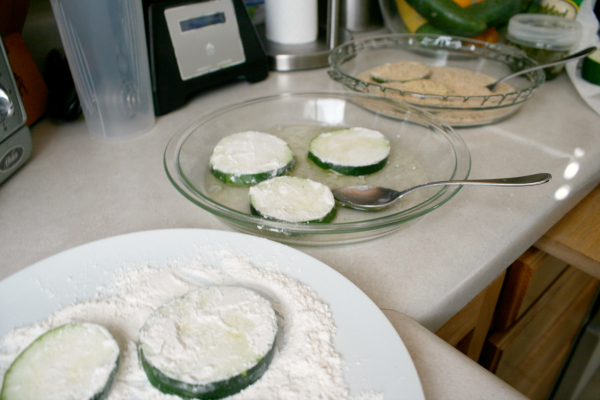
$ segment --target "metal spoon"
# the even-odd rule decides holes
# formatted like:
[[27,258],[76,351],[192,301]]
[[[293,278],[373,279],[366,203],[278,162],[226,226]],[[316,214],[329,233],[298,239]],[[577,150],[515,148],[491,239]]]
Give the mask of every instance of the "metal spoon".
[[557,65],[582,58],[587,56],[596,50],[596,47],[593,46],[573,54],[561,59],[551,62],[539,65],[522,70],[518,71],[514,73],[504,77],[494,83],[486,86],[489,90],[493,92],[498,85],[503,82],[514,77],[539,69],[545,68]]
[[431,182],[419,185],[400,191],[387,188],[370,186],[354,186],[342,187],[332,190],[335,199],[343,205],[354,209],[371,211],[382,209],[392,204],[405,195],[413,191],[420,189],[434,186],[457,185],[501,186],[529,186],[542,184],[550,181],[551,175],[547,173],[540,173],[538,174],[518,177],[481,180],[458,180]]

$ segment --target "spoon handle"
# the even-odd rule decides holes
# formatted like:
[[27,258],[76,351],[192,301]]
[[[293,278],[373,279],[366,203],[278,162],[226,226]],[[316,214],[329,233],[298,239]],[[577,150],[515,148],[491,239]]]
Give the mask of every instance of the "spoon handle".
[[581,58],[582,58],[590,54],[596,50],[596,47],[592,46],[578,52],[570,55],[564,58],[551,62],[538,65],[518,71],[518,72],[508,75],[494,83],[494,87],[503,82],[516,76],[524,74],[538,69],[545,68],[557,65]]
[[542,184],[548,182],[551,178],[551,174],[547,173],[539,173],[536,174],[518,177],[493,179],[477,180],[458,180],[434,182],[422,185],[425,186],[454,185],[470,185],[493,186],[528,186]]

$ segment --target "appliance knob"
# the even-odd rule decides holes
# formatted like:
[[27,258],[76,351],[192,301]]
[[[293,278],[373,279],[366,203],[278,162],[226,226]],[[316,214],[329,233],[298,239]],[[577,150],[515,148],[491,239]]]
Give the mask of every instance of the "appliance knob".
[[0,84],[0,122],[4,122],[8,118],[12,116],[14,112],[14,107],[13,103],[6,92],[3,86]]

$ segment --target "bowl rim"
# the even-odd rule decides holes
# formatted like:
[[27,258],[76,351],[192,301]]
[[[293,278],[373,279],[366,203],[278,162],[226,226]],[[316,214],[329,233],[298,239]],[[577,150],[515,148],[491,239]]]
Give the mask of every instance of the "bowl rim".
[[[545,72],[541,69],[526,74],[530,77],[531,85],[525,88],[511,92],[487,95],[467,96],[426,94],[402,90],[364,81],[344,72],[340,66],[342,60],[363,50],[370,45],[369,49],[391,48],[398,45],[401,40],[426,42],[427,49],[452,52],[488,58],[485,54],[495,54],[508,57],[520,58],[523,68],[539,65],[537,61],[528,56],[525,52],[514,46],[502,43],[492,43],[463,37],[448,35],[407,33],[396,33],[371,36],[346,42],[335,47],[330,53],[329,59],[330,63],[328,73],[331,78],[356,91],[368,90],[372,87],[382,92],[397,93],[404,97],[424,99],[432,99],[464,103],[474,100],[480,101],[482,105],[478,106],[459,107],[460,106],[413,103],[406,99],[402,100],[408,103],[425,109],[474,111],[489,110],[515,106],[528,100],[545,81]],[[359,49],[353,53],[347,52],[347,49]],[[494,101],[494,104],[488,106],[484,104]],[[506,63],[502,59],[497,61]]]
[[441,186],[435,194],[418,204],[395,213],[377,217],[374,211],[375,218],[360,221],[302,224],[267,219],[242,212],[223,205],[206,196],[186,179],[179,162],[179,156],[186,141],[201,123],[211,120],[224,114],[233,109],[262,102],[269,102],[291,97],[330,98],[346,99],[351,98],[362,98],[386,102],[405,110],[438,126],[440,132],[450,144],[455,161],[451,179],[467,179],[471,169],[471,154],[462,137],[449,125],[432,114],[407,103],[366,93],[342,91],[329,91],[325,92],[286,92],[248,99],[214,109],[202,114],[178,129],[169,141],[164,152],[163,165],[168,178],[178,191],[191,202],[220,218],[224,219],[229,224],[289,235],[304,234],[338,234],[372,231],[399,225],[428,213],[440,207],[457,194],[462,186]]

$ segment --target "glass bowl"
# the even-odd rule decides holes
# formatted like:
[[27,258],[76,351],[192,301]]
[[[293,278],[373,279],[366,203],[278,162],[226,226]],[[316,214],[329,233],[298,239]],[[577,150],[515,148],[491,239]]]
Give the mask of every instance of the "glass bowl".
[[[336,218],[330,223],[302,224],[277,221],[251,215],[248,198],[248,187],[225,184],[212,175],[209,168],[209,159],[214,147],[224,137],[231,134],[251,130],[271,133],[284,139],[295,153],[295,166],[288,174],[312,179],[324,183],[332,189],[342,186],[361,184],[379,185],[400,189],[433,180],[467,179],[471,164],[470,153],[461,137],[448,125],[430,114],[410,105],[395,100],[367,94],[344,91],[324,93],[287,93],[254,99],[220,108],[199,117],[179,130],[169,142],[165,150],[164,163],[167,175],[177,190],[193,203],[215,215],[228,225],[240,231],[295,245],[323,246],[358,242],[379,237],[393,232],[441,206],[453,197],[461,187],[454,186],[436,187],[415,191],[385,210],[374,212],[359,211],[338,206]],[[317,134],[341,127],[363,127],[380,131],[390,140],[391,148],[388,164],[381,170],[371,175],[357,177],[346,176],[323,170],[307,159],[309,141]]]
[[328,72],[331,78],[343,84],[346,88],[359,92],[364,92],[400,100],[422,108],[438,117],[453,127],[468,127],[485,125],[498,122],[511,116],[528,100],[533,96],[545,79],[544,71],[537,70],[512,79],[508,83],[514,88],[508,92],[466,96],[424,94],[397,89],[360,79],[358,75],[379,65],[406,60],[419,61],[432,66],[440,67],[445,66],[465,69],[488,75],[497,79],[501,78],[513,72],[537,65],[535,61],[515,47],[498,43],[490,43],[458,37],[419,34],[391,34],[347,42],[335,48],[330,55],[331,66]]

